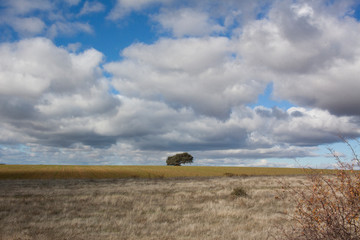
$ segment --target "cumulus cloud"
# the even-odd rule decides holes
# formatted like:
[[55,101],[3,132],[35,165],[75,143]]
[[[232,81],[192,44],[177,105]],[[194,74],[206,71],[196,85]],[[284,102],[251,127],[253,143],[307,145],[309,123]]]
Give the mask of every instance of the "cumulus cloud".
[[154,18],[154,20],[157,20],[165,30],[170,30],[174,36],[178,37],[187,36],[201,36],[208,35],[214,32],[222,32],[225,28],[215,23],[211,22],[207,13],[203,12],[196,11],[190,8],[186,8],[175,11],[170,11],[164,12]]
[[43,38],[36,38],[23,40],[17,43],[5,43],[0,46],[1,57],[0,58],[0,93],[5,96],[33,98],[37,98],[49,90],[60,92],[69,91],[79,88],[89,81],[94,80],[94,75],[99,74],[98,64],[102,61],[102,54],[96,50],[92,49],[80,54],[70,54],[64,49],[56,47],[50,40]]
[[[121,52],[125,60],[118,63],[111,63],[106,66],[107,70],[115,76],[114,84],[117,89],[133,96],[151,98],[164,98],[170,105],[191,107],[198,113],[225,118],[233,107],[254,101],[257,95],[263,91],[265,83],[274,82],[274,98],[285,99],[297,105],[325,109],[337,115],[360,115],[356,105],[360,100],[356,90],[359,86],[356,77],[358,73],[358,61],[359,31],[352,31],[360,26],[356,20],[346,15],[350,3],[328,5],[304,2],[293,3],[289,1],[272,3],[266,18],[249,20],[229,37],[203,37],[216,29],[219,25],[216,21],[212,22],[207,15],[196,9],[184,8],[174,11],[170,8],[155,17],[164,27],[170,29],[178,39],[162,39],[151,45],[135,44]],[[202,27],[197,38],[180,38],[187,35],[192,36],[192,28]],[[189,24],[184,27],[181,15],[196,19]]]
[[[120,88],[122,95],[115,95],[109,92],[109,81],[103,77],[99,66],[103,58],[101,53],[93,49],[78,53],[69,53],[63,48],[56,47],[51,41],[43,38],[35,38],[12,43],[2,44],[0,48],[1,54],[0,96],[3,100],[0,105],[1,119],[1,140],[2,144],[23,143],[71,148],[79,144],[93,148],[109,148],[117,142],[130,146],[133,150],[161,152],[188,150],[195,151],[218,151],[219,156],[254,158],[258,156],[271,157],[308,156],[312,153],[305,154],[309,149],[301,146],[315,147],[319,144],[337,141],[336,134],[357,137],[360,133],[356,117],[338,117],[320,109],[291,108],[287,111],[276,108],[257,107],[253,109],[246,107],[234,107],[226,119],[221,120],[211,115],[199,115],[197,107],[188,107],[179,101],[179,106],[175,107],[160,98],[155,97],[147,98],[136,92],[134,96]],[[185,61],[178,64],[178,71],[186,68],[190,72],[201,73],[208,68],[212,68],[219,64],[213,60],[200,67],[192,66]],[[169,60],[157,61],[156,69],[165,69],[169,71]],[[219,60],[219,56],[216,51],[203,58]],[[116,62],[105,67],[111,70],[121,70]],[[129,51],[128,56],[137,56],[137,52]],[[151,61],[144,56],[143,61]],[[8,79],[13,79],[10,85]],[[112,80],[116,86],[116,80]]]
[[117,136],[120,142],[127,142],[136,149],[165,152],[170,151],[190,151],[195,152],[204,151],[202,157],[211,156],[215,158],[233,158],[252,159],[261,157],[274,158],[308,157],[315,156],[314,152],[319,144],[338,142],[338,135],[346,137],[360,137],[360,128],[354,121],[354,117],[337,117],[326,111],[318,110],[308,110],[301,108],[292,108],[286,111],[280,109],[259,107],[254,109],[248,108],[236,109],[226,121],[220,121],[215,118],[206,116],[199,117],[190,109],[173,110],[163,103],[157,102],[142,101],[138,99],[132,99],[121,98],[122,105],[114,116],[97,123],[96,132],[105,135]]
[[77,54],[69,53],[64,49],[56,47],[49,39],[40,38],[23,40],[17,43],[9,43],[0,45],[0,83],[1,89],[0,93],[1,103],[0,107],[1,119],[6,129],[10,129],[14,134],[1,140],[8,142],[15,136],[19,137],[18,142],[38,142],[62,146],[69,146],[74,143],[81,142],[85,144],[97,146],[105,146],[116,142],[113,138],[102,138],[91,129],[97,117],[112,113],[119,103],[118,99],[108,93],[110,87],[108,81],[102,77],[100,65],[104,56],[93,48]]
[[[67,14],[53,10],[56,2],[36,1],[34,5],[26,9],[21,6],[23,0],[2,2],[3,13],[15,20],[11,24],[4,21],[4,16],[0,21],[14,29],[18,34],[27,38],[16,42],[0,44],[0,156],[8,161],[30,159],[53,159],[54,163],[60,163],[63,158],[80,163],[105,164],[156,164],[163,163],[168,155],[181,151],[190,151],[198,160],[200,164],[247,164],[255,159],[263,159],[255,163],[260,166],[273,164],[267,159],[278,158],[317,157],[318,145],[337,142],[339,137],[360,137],[360,113],[357,105],[360,100],[357,91],[360,87],[357,79],[360,67],[359,23],[349,13],[350,2],[327,4],[320,2],[298,1],[277,1],[273,2],[237,1],[216,2],[210,1],[188,1],[175,9],[172,1],[162,0],[117,1],[115,7],[107,17],[113,20],[124,18],[133,11],[145,11],[148,7],[160,5],[157,12],[148,17],[160,23],[162,35],[164,29],[172,33],[172,38],[162,37],[152,43],[135,43],[122,50],[120,61],[104,62],[105,56],[97,50],[91,48],[80,51],[81,44],[70,44],[66,47],[58,47],[50,39],[30,37],[43,34],[51,38],[70,36],[79,32],[93,33],[94,29],[87,23],[78,22],[75,14]],[[273,97],[291,101],[295,106],[289,109],[258,107],[249,107],[272,81],[274,88]],[[104,6],[97,2],[86,1],[80,11],[80,15],[104,10]],[[40,19],[31,14],[39,10],[45,17]],[[77,6],[81,1],[69,1]]]
[[[57,162],[61,156],[69,156],[68,160],[75,159],[85,159],[91,155],[96,158],[87,161],[94,164],[98,161],[105,163],[116,163],[116,156],[123,156],[117,162],[145,164],[162,164],[167,155],[180,151],[190,151],[196,156],[200,164],[232,164],[239,163],[236,159],[280,158],[311,157],[317,156],[316,152],[318,144],[336,142],[338,133],[346,137],[359,137],[360,129],[351,117],[338,117],[322,110],[308,110],[301,108],[292,108],[287,111],[275,108],[237,108],[226,121],[220,121],[215,118],[206,116],[199,117],[193,110],[184,108],[176,110],[159,101],[152,101],[120,96],[116,101],[109,96],[104,102],[109,104],[90,110],[88,106],[94,104],[88,99],[79,102],[76,95],[71,99],[47,99],[50,105],[37,104],[32,108],[37,108],[37,115],[32,117],[28,116],[24,118],[14,117],[2,111],[2,122],[7,123],[2,125],[2,142],[8,144],[21,141],[32,142],[30,153],[36,153],[40,158],[53,154],[49,149],[57,153],[52,159]],[[99,97],[92,95],[94,101],[100,102]],[[147,154],[148,158],[144,159],[143,154]]]
[[[224,159],[228,158],[237,159],[278,158],[311,157],[317,156],[316,151],[318,145],[337,142],[340,135],[346,137],[360,137],[360,129],[354,117],[338,117],[322,110],[307,110],[303,108],[291,108],[287,111],[276,108],[270,108],[259,107],[254,109],[248,108],[235,109],[227,121],[220,121],[212,117],[205,116],[199,117],[192,110],[186,109],[175,111],[164,104],[147,103],[143,109],[135,108],[133,104],[142,102],[123,99],[123,104],[116,116],[109,121],[113,123],[99,123],[99,129],[108,135],[111,130],[114,135],[118,135],[120,141],[126,141],[137,149],[165,152],[188,151],[194,152],[203,158]],[[124,128],[125,122],[130,122],[129,127]],[[133,113],[128,109],[134,109]],[[110,126],[119,126],[114,128]],[[146,109],[152,113],[148,113]]]
[[264,19],[245,26],[238,43],[240,53],[251,65],[260,65],[269,69],[274,83],[274,92],[277,97],[289,100],[299,105],[326,109],[335,114],[342,115],[360,115],[359,109],[355,107],[360,100],[357,90],[360,86],[357,80],[359,65],[359,57],[358,59],[360,37],[359,33],[360,23],[353,18],[348,16],[343,17],[346,12],[339,12],[335,15],[323,10],[324,6],[303,2],[290,4],[286,1],[277,4],[270,10],[268,19]]
[[123,51],[124,61],[106,64],[105,69],[114,75],[113,84],[117,90],[127,95],[151,99],[163,98],[166,102],[175,107],[191,107],[198,113],[223,118],[228,116],[233,106],[249,103],[257,98],[257,94],[263,91],[263,87],[252,75],[251,69],[232,58],[230,48],[232,43],[225,37],[211,37],[209,38],[190,38],[174,40],[168,39],[162,39],[153,45],[137,44],[131,46]]
[[[260,126],[265,126],[258,133],[265,137],[268,133],[276,142],[285,143],[298,146],[316,146],[320,144],[330,143],[338,141],[339,136],[354,137],[358,137],[360,134],[358,125],[354,123],[355,117],[338,117],[329,113],[328,111],[316,109],[307,110],[303,108],[294,107],[284,111],[276,108],[270,109],[264,109],[260,107],[255,108],[256,116],[262,121],[266,121],[267,123],[263,122]],[[268,112],[266,116],[264,117],[263,111]]]
[[[314,156],[316,146],[339,141],[338,136],[356,137],[360,135],[355,104],[358,100],[355,94],[357,83],[352,76],[356,76],[357,64],[344,67],[351,61],[357,61],[356,52],[352,51],[357,45],[353,39],[357,39],[357,33],[350,30],[358,27],[358,23],[350,17],[340,18],[340,14],[345,14],[350,5],[330,5],[326,7],[322,4],[284,1],[272,3],[264,18],[249,18],[229,37],[206,37],[202,36],[211,33],[210,29],[218,24],[197,10],[187,8],[174,11],[166,10],[154,18],[173,33],[178,39],[161,39],[153,44],[135,44],[122,51],[123,61],[105,64],[105,69],[113,75],[113,85],[120,92],[129,97],[143,99],[154,102],[164,102],[169,109],[178,111],[186,109],[188,115],[185,122],[178,125],[173,122],[171,129],[161,128],[164,133],[145,135],[135,144],[141,149],[163,150],[170,149],[175,151],[179,149],[213,151],[223,151],[222,160],[229,156],[235,158],[281,158]],[[243,106],[254,101],[270,81],[274,83],[274,98],[286,99],[298,105],[312,108],[294,107],[287,110],[261,107],[250,109]],[[181,15],[185,13],[191,13],[200,18],[199,22],[209,24],[205,32],[195,37],[183,37],[191,34],[191,29],[181,28]],[[350,94],[342,97],[326,97],[330,87]],[[336,67],[337,71],[344,69],[351,75],[342,74],[347,84],[332,70]],[[165,21],[171,19],[171,13],[175,16],[179,15],[179,22]],[[229,19],[223,26],[229,26],[233,22]],[[354,38],[346,39],[349,32]],[[343,12],[336,12],[335,8]]]

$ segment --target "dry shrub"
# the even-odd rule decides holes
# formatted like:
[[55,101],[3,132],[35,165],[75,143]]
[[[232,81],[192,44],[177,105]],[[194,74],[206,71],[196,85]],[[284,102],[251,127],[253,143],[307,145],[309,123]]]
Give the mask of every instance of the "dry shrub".
[[235,188],[234,188],[231,194],[232,195],[238,197],[247,197],[248,195],[246,190],[242,187],[237,187]]
[[300,188],[296,188],[289,185],[284,186],[285,191],[296,204],[295,211],[291,216],[294,223],[291,228],[283,232],[286,239],[308,239],[317,240],[323,239],[329,240],[336,239],[351,240],[360,239],[360,171],[354,169],[360,166],[359,159],[351,145],[345,139],[344,141],[352,151],[354,160],[350,163],[343,162],[334,150],[329,149],[338,163],[338,170],[332,175],[326,175],[314,170],[308,173],[308,182],[303,184]]

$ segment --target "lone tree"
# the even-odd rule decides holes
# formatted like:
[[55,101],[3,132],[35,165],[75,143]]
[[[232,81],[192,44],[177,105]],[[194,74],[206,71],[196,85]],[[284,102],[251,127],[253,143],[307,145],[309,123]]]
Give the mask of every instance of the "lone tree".
[[166,161],[167,165],[177,166],[181,166],[181,164],[192,163],[193,161],[193,156],[186,152],[182,153],[180,153],[173,156],[169,156]]

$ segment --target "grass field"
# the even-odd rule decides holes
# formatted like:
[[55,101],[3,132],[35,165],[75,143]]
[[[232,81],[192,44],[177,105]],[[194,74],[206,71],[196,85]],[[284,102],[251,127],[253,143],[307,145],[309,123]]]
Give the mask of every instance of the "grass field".
[[[281,189],[279,182],[285,179],[295,186],[306,179],[304,176],[256,176],[252,177],[236,177],[140,179],[131,178],[125,179],[47,179],[25,180],[0,180],[0,240],[46,240],[50,239],[95,240],[194,240],[243,240],[270,239],[277,234],[276,226],[288,226],[288,213],[294,209],[294,205],[290,200],[277,198],[277,191]],[[242,188],[248,193],[245,197],[233,195],[234,189]]]
[[216,167],[194,166],[183,166],[179,167],[173,166],[96,166],[74,165],[0,165],[0,179],[84,179],[93,179],[116,178],[162,178],[185,177],[197,177],[242,176],[268,176],[291,175],[303,175],[305,170],[298,168],[282,168],[238,167]]
[[[167,240],[188,240],[192,239],[207,240],[235,239],[239,240],[268,239],[277,234],[276,226],[287,226],[290,212],[294,211],[294,203],[287,199],[277,198],[277,191],[281,190],[281,182],[290,182],[292,186],[300,186],[307,179],[304,175],[307,170],[291,168],[270,168],[171,166],[80,166],[58,165],[0,165],[0,240],[91,239]],[[247,196],[237,196],[233,194],[236,189],[247,192]]]

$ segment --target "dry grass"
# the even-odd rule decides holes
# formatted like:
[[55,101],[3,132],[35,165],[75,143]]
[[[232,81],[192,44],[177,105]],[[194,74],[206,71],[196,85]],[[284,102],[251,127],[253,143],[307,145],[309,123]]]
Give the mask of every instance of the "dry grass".
[[[62,180],[0,180],[0,239],[113,239],[194,239],[228,239],[266,239],[277,231],[273,226],[286,224],[287,212],[293,209],[291,202],[276,197],[276,191],[280,189],[279,177],[222,177],[220,178],[148,179]],[[232,194],[233,190],[238,187],[244,188],[248,196],[240,197]],[[285,178],[295,184],[304,177],[287,177]]]
[[[272,168],[250,167],[220,167],[198,166],[184,166],[180,167],[172,166],[94,166],[58,165],[0,165],[0,179],[80,179],[78,178],[86,179],[123,178],[161,178],[184,177],[194,177],[235,176],[245,176],[264,175],[268,176],[279,175],[304,175],[305,171],[300,168]],[[332,170],[324,170],[330,173]]]

